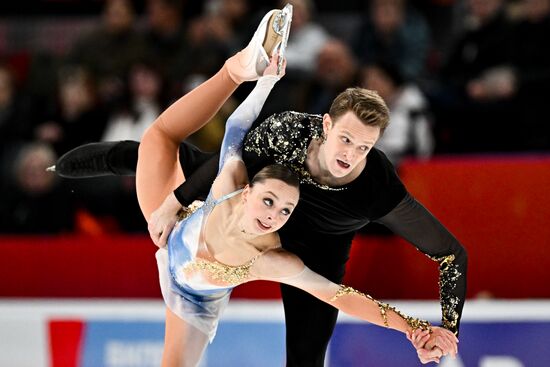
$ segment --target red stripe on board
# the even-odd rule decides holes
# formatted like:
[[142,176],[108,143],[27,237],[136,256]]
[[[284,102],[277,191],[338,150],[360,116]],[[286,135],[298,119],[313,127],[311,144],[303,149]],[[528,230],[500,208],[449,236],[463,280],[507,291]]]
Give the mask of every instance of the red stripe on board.
[[82,343],[82,338],[85,326],[83,321],[65,320],[52,320],[48,322],[49,336],[49,342],[51,361],[51,367],[79,367],[80,354]]

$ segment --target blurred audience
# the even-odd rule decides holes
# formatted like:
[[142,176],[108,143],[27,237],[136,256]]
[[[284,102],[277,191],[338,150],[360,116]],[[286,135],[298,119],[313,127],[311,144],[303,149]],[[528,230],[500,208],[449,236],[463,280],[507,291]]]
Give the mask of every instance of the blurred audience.
[[184,59],[186,55],[187,42],[186,37],[186,25],[183,19],[183,1],[179,0],[147,0],[146,5],[144,39],[145,37],[147,48],[147,57],[158,67],[162,67],[164,71],[164,75],[167,79],[176,80],[181,79],[184,71],[180,70],[179,60]]
[[398,66],[405,79],[417,80],[424,76],[430,47],[430,29],[422,14],[417,11],[407,0],[370,0],[368,10],[353,42],[353,50],[359,61],[364,64],[380,60],[385,60]]
[[500,90],[498,80],[493,76],[498,69],[510,62],[511,52],[510,42],[512,28],[504,7],[504,0],[468,0],[468,13],[464,20],[464,28],[449,55],[447,61],[442,70],[442,76],[446,82],[461,90],[471,98],[480,100],[498,97],[506,92]]
[[[451,151],[491,151],[506,150],[511,143],[512,136],[505,135],[512,128],[514,111],[510,102],[511,90],[507,83],[512,54],[511,39],[513,29],[504,7],[504,0],[468,0],[467,13],[463,19],[463,26],[448,54],[440,72],[439,89],[434,93],[430,92],[439,121],[441,121],[440,134],[448,137],[447,141],[443,141],[442,148]],[[500,139],[495,139],[495,135],[498,130]],[[470,134],[473,129],[477,134]]]
[[47,144],[37,143],[26,143],[14,152],[8,169],[11,179],[7,181],[1,191],[0,222],[0,232],[7,233],[25,233],[42,234],[66,232],[74,230],[74,207],[71,202],[71,195],[68,189],[60,184],[58,177],[46,171],[46,168],[54,164],[57,158],[56,154]]
[[146,130],[166,107],[165,84],[161,74],[157,67],[150,63],[145,62],[140,62],[136,61],[130,69],[125,85],[125,91],[122,95],[119,101],[110,112],[106,128],[102,136],[102,141],[130,140],[140,141],[143,134]]
[[32,138],[32,124],[33,116],[30,101],[21,92],[16,83],[15,77],[11,69],[7,64],[0,62],[0,162],[2,162],[3,155],[22,141]]
[[321,25],[314,21],[315,7],[313,0],[282,0],[279,5],[282,7],[286,3],[293,4],[292,30],[289,37],[286,50],[287,66],[287,72],[289,75],[295,72],[299,73],[304,77],[311,77],[317,65],[317,59],[321,51],[328,41],[330,37],[327,31]]
[[38,124],[34,131],[35,138],[39,141],[51,144],[59,155],[81,144],[100,140],[106,125],[107,113],[98,99],[95,81],[85,68],[79,66],[65,66],[59,70],[57,91],[58,101],[54,111],[46,112],[42,120]]
[[[146,8],[146,23],[144,34],[147,44],[147,55],[164,74],[167,82],[170,98],[175,99],[182,95],[183,87],[190,75],[196,74],[209,76],[216,71],[226,58],[228,47],[221,41],[216,38],[217,33],[213,31],[211,26],[214,22],[207,23],[201,16],[187,24],[184,19],[185,1],[179,0],[148,0]],[[225,27],[219,24],[218,28]]]
[[506,94],[514,95],[517,106],[517,114],[515,115],[514,134],[517,134],[510,149],[524,151],[548,151],[550,147],[550,113],[548,109],[548,96],[550,96],[550,49],[547,43],[550,36],[550,0],[520,0],[520,19],[514,30],[513,54],[511,67],[505,70],[500,81]]
[[[334,97],[345,88],[358,85],[378,91],[390,107],[390,126],[377,144],[398,168],[405,157],[427,158],[439,153],[546,151],[550,150],[550,128],[546,98],[550,93],[550,50],[546,45],[550,29],[550,0],[457,0],[427,3],[403,0],[373,0],[342,5],[345,14],[329,14],[325,10],[339,8],[308,0],[273,0],[263,3],[246,0],[208,0],[200,3],[181,0],[147,0],[135,3],[130,0],[105,0],[101,12],[85,21],[90,32],[75,28],[74,42],[69,49],[49,53],[39,48],[30,50],[22,57],[4,51],[4,42],[0,49],[0,231],[15,233],[57,233],[71,230],[92,233],[108,231],[146,231],[146,225],[137,208],[133,178],[106,178],[89,180],[60,180],[43,170],[59,155],[82,143],[103,140],[140,140],[143,132],[166,106],[218,70],[227,57],[246,45],[266,11],[288,2],[294,6],[294,17],[286,54],[288,61],[287,74],[274,89],[259,118],[284,110],[297,110],[325,114]],[[217,150],[223,135],[225,120],[253,86],[244,84],[205,127],[189,137],[189,141],[207,151]],[[443,13],[446,20],[425,17]],[[87,21],[96,18],[95,26]]]
[[333,99],[346,88],[357,84],[358,78],[358,64],[349,46],[344,42],[335,38],[333,38],[322,47],[319,53],[315,70],[314,77],[311,81],[308,96],[308,102],[304,109],[311,113],[325,113],[329,110]]
[[123,79],[133,61],[142,58],[145,53],[145,41],[136,28],[135,11],[131,0],[106,0],[100,22],[95,30],[88,34],[81,35],[67,55],[67,63],[81,65],[88,69],[98,84],[98,93],[101,100],[108,103],[117,98],[123,89]]
[[379,62],[363,66],[362,71],[361,87],[376,90],[388,105],[390,112],[390,124],[376,144],[377,148],[381,149],[397,168],[403,159],[408,156],[425,159],[430,157],[434,149],[434,140],[429,117],[429,108],[427,101],[419,87],[413,83],[406,82],[396,65],[384,62]]
[[230,54],[237,52],[245,45],[249,42],[251,34],[255,29],[256,24],[250,22],[251,15],[251,8],[248,0],[207,0],[205,7],[205,16],[199,21],[200,27],[205,29],[201,33],[224,44]]

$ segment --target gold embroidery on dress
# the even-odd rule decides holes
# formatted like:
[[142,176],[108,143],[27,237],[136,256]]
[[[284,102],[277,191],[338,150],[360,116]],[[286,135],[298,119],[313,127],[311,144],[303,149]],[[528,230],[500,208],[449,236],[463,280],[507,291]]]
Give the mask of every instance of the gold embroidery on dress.
[[232,266],[220,263],[216,261],[212,262],[203,259],[197,258],[192,262],[187,263],[182,269],[183,272],[192,271],[205,271],[212,275],[212,278],[219,280],[231,285],[237,285],[246,282],[250,277],[250,270],[255,261],[259,256],[259,254],[242,266]]
[[431,332],[431,324],[427,321],[411,317],[404,314],[400,311],[386,303],[381,302],[375,299],[371,296],[363,293],[351,287],[343,285],[340,285],[340,288],[330,301],[333,302],[339,298],[346,295],[356,295],[364,297],[375,303],[379,308],[380,313],[382,317],[383,323],[385,327],[389,328],[387,316],[388,311],[392,311],[402,318],[408,325],[413,331],[417,329],[428,330]]
[[458,323],[459,315],[456,309],[459,304],[460,299],[453,294],[458,278],[463,274],[458,271],[458,266],[454,263],[455,257],[452,253],[451,255],[440,257],[434,257],[428,256],[430,259],[439,263],[439,288],[442,311],[442,321],[443,327],[451,331],[456,335],[458,332]]

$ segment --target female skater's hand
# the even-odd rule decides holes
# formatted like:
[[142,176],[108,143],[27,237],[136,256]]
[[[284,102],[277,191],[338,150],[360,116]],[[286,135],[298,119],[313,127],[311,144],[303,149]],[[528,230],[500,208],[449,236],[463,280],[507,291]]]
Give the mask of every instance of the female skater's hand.
[[161,206],[152,213],[148,222],[148,230],[151,238],[156,245],[161,248],[166,246],[168,236],[173,228],[177,220],[177,213],[182,207],[176,198],[174,193],[170,193]]

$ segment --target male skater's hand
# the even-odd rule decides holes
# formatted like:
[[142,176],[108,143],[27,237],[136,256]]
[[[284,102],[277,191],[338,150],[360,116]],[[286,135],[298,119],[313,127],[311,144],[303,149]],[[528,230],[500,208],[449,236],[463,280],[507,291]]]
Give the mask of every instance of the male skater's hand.
[[156,246],[161,248],[166,246],[168,236],[173,228],[177,220],[177,211],[182,208],[181,204],[178,201],[173,192],[171,192],[158,209],[155,210],[151,215],[148,221],[148,230],[151,238]]

